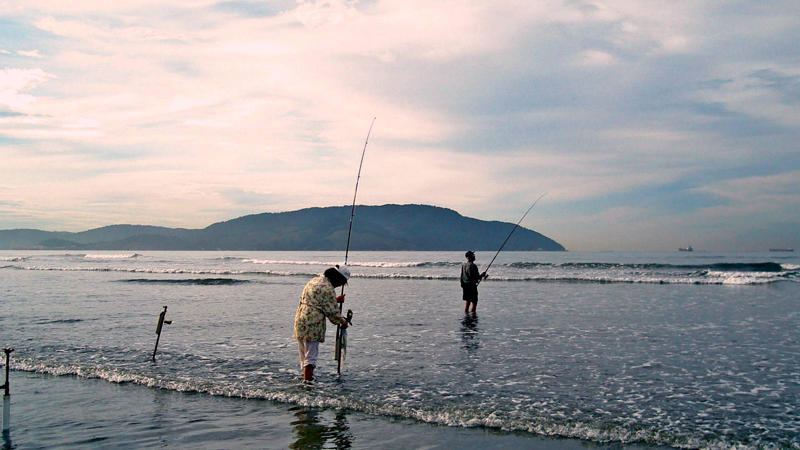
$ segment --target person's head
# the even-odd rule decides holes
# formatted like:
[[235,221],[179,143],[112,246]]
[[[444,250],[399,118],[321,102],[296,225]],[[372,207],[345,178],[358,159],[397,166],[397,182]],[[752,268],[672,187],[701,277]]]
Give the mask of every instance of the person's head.
[[465,258],[466,256],[467,260],[471,262],[474,261],[475,261],[475,255],[473,251],[468,251],[465,253]]
[[346,265],[342,264],[343,265],[336,265],[326,270],[323,275],[330,281],[334,288],[347,284],[348,280],[350,276],[350,270]]

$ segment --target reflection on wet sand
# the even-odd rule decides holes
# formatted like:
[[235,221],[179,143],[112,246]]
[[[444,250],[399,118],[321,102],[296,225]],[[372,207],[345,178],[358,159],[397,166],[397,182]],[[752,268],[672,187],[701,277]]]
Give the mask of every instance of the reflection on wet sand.
[[328,419],[331,410],[298,406],[294,406],[289,409],[297,419],[291,422],[296,440],[288,447],[292,449],[312,449],[333,448],[343,450],[352,448],[354,438],[348,426],[346,414],[341,410],[335,410],[333,420]]
[[11,440],[10,434],[10,430],[3,430],[2,433],[2,444],[3,444],[1,448],[3,450],[10,450],[14,448],[14,447]]
[[468,356],[473,356],[480,347],[480,338],[478,324],[479,323],[477,313],[466,313],[461,322],[461,332],[462,348],[467,351]]

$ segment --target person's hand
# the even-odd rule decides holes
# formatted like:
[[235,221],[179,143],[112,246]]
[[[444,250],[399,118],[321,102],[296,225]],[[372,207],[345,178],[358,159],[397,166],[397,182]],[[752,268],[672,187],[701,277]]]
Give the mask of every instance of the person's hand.
[[347,294],[342,294],[337,297],[336,300],[339,303],[343,303],[345,299],[345,295]]
[[484,278],[488,278],[488,274],[484,271],[481,275],[481,278],[486,279]]

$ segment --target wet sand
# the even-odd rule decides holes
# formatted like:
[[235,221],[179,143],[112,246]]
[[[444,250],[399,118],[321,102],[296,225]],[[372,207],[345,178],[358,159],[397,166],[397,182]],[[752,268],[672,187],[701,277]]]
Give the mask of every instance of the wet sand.
[[655,449],[651,446],[611,444],[605,445],[574,439],[550,438],[491,429],[438,426],[407,419],[373,416],[353,411],[299,406],[254,399],[233,398],[155,389],[128,383],[116,384],[104,380],[11,371],[12,410],[10,431],[2,435],[2,449],[107,448],[237,449],[283,448],[300,449],[456,449],[478,449],[541,448],[563,450],[608,449]]

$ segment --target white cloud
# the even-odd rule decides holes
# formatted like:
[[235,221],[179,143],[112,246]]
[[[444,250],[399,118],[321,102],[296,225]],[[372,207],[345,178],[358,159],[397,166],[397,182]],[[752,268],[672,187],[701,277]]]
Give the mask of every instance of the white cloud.
[[[61,14],[107,14],[116,13],[124,15],[128,13],[148,9],[162,9],[173,4],[173,2],[164,2],[164,0],[118,0],[111,2],[104,0],[82,0],[78,2],[65,2],[61,0],[11,0],[9,5],[18,4],[15,12],[23,11],[32,13],[42,11]],[[204,7],[215,4],[219,0],[182,0],[178,2],[181,7],[191,9]]]
[[172,99],[168,109],[172,112],[177,112],[209,106],[215,103],[214,99],[204,98],[190,98],[179,95]]
[[97,128],[101,125],[99,122],[93,119],[80,118],[75,122],[64,126],[64,128]]
[[58,20],[52,17],[46,17],[39,20],[36,25],[39,29],[53,33],[60,36],[78,38],[86,38],[101,35],[107,35],[101,32],[95,27],[83,22],[75,20],[65,21],[67,20]]
[[575,65],[586,67],[599,67],[610,66],[615,62],[615,58],[611,55],[609,53],[597,50],[588,50],[579,54]]
[[357,0],[321,0],[311,1],[297,0],[298,6],[296,9],[296,14],[299,22],[308,27],[313,28],[328,25],[336,25],[348,19],[360,15],[355,7]]
[[[706,192],[733,199],[740,203],[757,203],[771,199],[793,199],[791,203],[800,204],[800,170],[797,170],[774,175],[760,176],[751,176],[721,181],[696,189],[697,192]],[[771,201],[769,203],[781,203]]]
[[39,53],[39,50],[31,50],[29,51],[18,51],[17,53],[20,55],[35,58],[40,58],[44,57]]
[[37,99],[33,96],[28,94],[22,94],[21,92],[33,90],[40,84],[52,78],[57,77],[46,72],[40,68],[34,69],[27,69],[7,68],[0,71],[0,105],[4,105],[14,109],[26,109]]
[[187,120],[184,124],[191,126],[213,128],[224,128],[229,126],[229,124],[220,121],[210,120]]
[[[601,2],[526,0],[472,2],[459,0],[301,1],[269,16],[222,14],[214,1],[82,1],[28,0],[4,7],[21,30],[33,23],[38,29],[5,45],[4,58],[36,64],[42,68],[7,68],[0,72],[0,132],[4,137],[30,140],[26,147],[4,146],[0,178],[14,190],[0,194],[0,202],[12,198],[47,220],[70,216],[73,223],[147,222],[147,217],[162,217],[173,226],[203,226],[241,212],[224,193],[239,192],[276,201],[273,210],[348,203],[365,133],[372,117],[378,116],[367,156],[360,198],[366,203],[432,203],[485,219],[516,220],[533,193],[548,190],[547,205],[581,205],[559,217],[539,215],[540,223],[570,234],[558,237],[579,247],[620,232],[640,244],[656,238],[668,245],[670,228],[650,219],[647,208],[619,204],[619,198],[674,185],[684,193],[722,197],[732,203],[712,207],[734,221],[743,221],[741,211],[754,209],[752,197],[768,200],[772,206],[795,205],[791,193],[759,192],[741,182],[714,182],[726,169],[796,176],[795,158],[782,165],[771,160],[795,151],[800,127],[800,115],[791,80],[797,77],[797,19],[783,6],[736,13],[724,3],[682,1],[663,3],[617,0]],[[697,208],[668,221],[675,232],[687,235],[714,228],[710,208]],[[581,225],[594,219],[598,225],[588,232]],[[752,77],[767,69],[774,77]],[[756,186],[774,181],[757,179]]]

